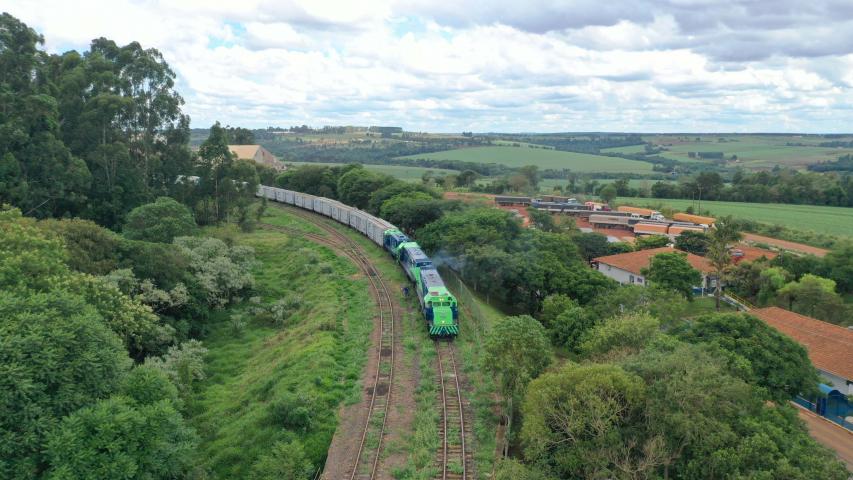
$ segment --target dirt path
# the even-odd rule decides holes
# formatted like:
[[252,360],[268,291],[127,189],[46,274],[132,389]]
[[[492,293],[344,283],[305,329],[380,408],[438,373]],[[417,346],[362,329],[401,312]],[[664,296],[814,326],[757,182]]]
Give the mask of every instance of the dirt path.
[[818,257],[822,257],[829,253],[828,250],[799,243],[782,240],[750,233],[743,233],[743,240],[748,242],[763,243],[780,248],[785,250],[789,250],[808,254],[812,254]]
[[797,405],[799,417],[804,420],[808,428],[810,435],[819,443],[834,451],[839,459],[846,464],[849,471],[853,474],[853,433],[798,406]]

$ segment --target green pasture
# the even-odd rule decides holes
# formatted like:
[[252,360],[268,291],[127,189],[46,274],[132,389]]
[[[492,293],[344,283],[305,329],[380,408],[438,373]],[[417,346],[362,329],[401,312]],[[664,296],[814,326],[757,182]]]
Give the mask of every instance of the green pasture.
[[527,165],[536,165],[541,169],[560,169],[565,168],[578,172],[648,173],[652,171],[652,164],[615,157],[610,157],[537,148],[489,146],[459,149],[400,157],[404,159],[423,159],[464,161],[480,163],[494,163],[506,165],[512,167],[519,167]]
[[645,153],[645,144],[639,145],[633,145],[621,147],[615,147],[603,149],[599,150],[603,153],[613,153],[630,154]]
[[[701,206],[703,211],[708,211],[713,215],[723,216],[727,215],[769,224],[781,225],[796,230],[810,230],[814,232],[840,236],[853,237],[853,208],[806,205],[777,204],[734,202],[702,201]],[[692,200],[669,199],[625,198],[621,197],[616,199],[618,203],[639,206],[647,206],[655,208],[668,207],[683,211],[688,207],[695,204]]]
[[[687,152],[724,152],[728,166],[741,166],[748,169],[767,169],[779,165],[783,167],[802,168],[815,163],[834,160],[839,156],[853,153],[853,149],[818,147],[817,143],[829,141],[827,138],[795,135],[785,136],[741,135],[703,135],[696,141],[697,135],[689,136],[650,136],[645,139],[668,149],[659,155],[686,162],[714,161],[710,160],[691,159]],[[739,159],[735,162],[727,160],[732,155],[736,155]],[[803,146],[792,146],[787,143],[803,144]]]

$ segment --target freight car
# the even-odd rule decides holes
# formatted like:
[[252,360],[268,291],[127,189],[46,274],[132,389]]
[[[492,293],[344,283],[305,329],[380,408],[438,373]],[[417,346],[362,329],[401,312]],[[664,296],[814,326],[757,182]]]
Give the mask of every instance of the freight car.
[[270,200],[295,206],[329,217],[362,233],[375,243],[389,252],[398,262],[414,286],[429,333],[433,337],[455,337],[459,332],[458,303],[454,296],[448,291],[434,264],[420,248],[418,244],[412,241],[395,226],[384,220],[335,200],[283,189],[260,185],[256,195]]

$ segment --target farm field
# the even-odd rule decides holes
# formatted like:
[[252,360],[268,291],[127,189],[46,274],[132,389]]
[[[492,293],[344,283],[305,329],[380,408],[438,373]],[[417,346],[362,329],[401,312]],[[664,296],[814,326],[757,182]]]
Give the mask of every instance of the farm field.
[[616,147],[601,149],[600,152],[605,153],[617,153],[628,154],[645,153],[645,145],[629,145],[631,146]]
[[[829,139],[822,137],[745,135],[709,135],[705,136],[648,136],[646,140],[658,145],[665,145],[670,150],[662,152],[661,156],[687,162],[698,162],[703,160],[689,158],[688,152],[723,152],[727,158],[735,154],[738,158],[737,162],[726,162],[730,166],[741,166],[748,169],[768,169],[778,165],[791,168],[804,168],[811,164],[837,159],[838,156],[853,153],[853,148],[838,148],[818,147],[817,143],[829,141]],[[787,143],[803,144],[805,146],[792,146]],[[721,143],[719,139],[726,140]]]
[[[384,173],[401,180],[416,182],[421,181],[422,175],[428,171],[432,171],[436,175],[440,176],[459,173],[458,171],[445,169],[433,168],[413,167],[398,165],[384,165],[362,164],[366,169],[380,173]],[[339,166],[344,164],[334,163],[295,162],[286,162],[287,164],[296,166],[309,165]]]
[[[770,224],[780,225],[799,230],[810,230],[820,233],[840,236],[853,237],[853,208],[805,205],[776,204],[733,202],[703,201],[701,206],[703,211],[710,211],[712,215],[728,215]],[[616,199],[617,203],[641,206],[649,206],[655,208],[667,206],[681,211],[694,204],[691,200],[671,199],[627,198],[621,197]]]
[[399,157],[403,159],[423,159],[464,161],[482,163],[494,163],[506,165],[512,167],[519,167],[527,165],[536,165],[541,169],[569,169],[573,171],[586,173],[597,172],[620,173],[648,173],[652,171],[652,164],[620,158],[538,148],[509,147],[491,146],[489,147],[477,147]]

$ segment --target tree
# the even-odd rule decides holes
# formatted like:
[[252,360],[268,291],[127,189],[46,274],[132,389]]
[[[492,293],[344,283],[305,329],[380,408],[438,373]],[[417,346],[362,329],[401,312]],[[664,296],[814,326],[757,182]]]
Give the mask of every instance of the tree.
[[[375,215],[379,214],[384,203],[394,197],[403,195],[414,197],[434,199],[438,199],[441,197],[432,190],[422,185],[418,184],[400,181],[396,181],[372,193],[368,202],[367,211]],[[415,194],[422,194],[420,196]]]
[[192,235],[197,227],[191,212],[187,207],[168,197],[160,197],[154,202],[134,208],[128,215],[123,231],[127,238],[152,242],[171,243],[174,237]]
[[573,351],[577,350],[581,339],[594,324],[594,318],[574,301],[565,295],[558,294],[545,297],[542,311],[539,316],[540,321],[548,331],[553,344],[565,347]]
[[[721,349],[729,355],[728,360],[729,370],[751,384],[760,386],[766,398],[779,402],[784,402],[801,393],[808,394],[814,390],[819,381],[816,371],[812,364],[804,347],[792,340],[764,322],[750,315],[730,313],[704,315],[686,322],[674,332],[678,337],[690,343],[699,343],[712,345]],[[749,367],[743,368],[745,362]]]
[[209,138],[199,147],[199,163],[196,168],[197,174],[200,178],[199,185],[193,189],[192,200],[197,221],[203,225],[214,224],[226,220],[234,210],[241,210],[243,215],[254,200],[259,180],[254,162],[247,160],[236,161],[228,146],[227,134],[217,121],[211,128]]
[[529,208],[527,209],[532,225],[539,230],[546,232],[556,232],[560,230],[554,221],[552,214],[546,211],[542,211],[537,209]]
[[483,366],[496,376],[501,393],[506,402],[505,411],[507,422],[507,433],[504,447],[504,455],[508,453],[509,438],[512,434],[513,422],[516,401],[520,397],[528,383],[539,375],[549,365],[551,358],[551,350],[544,329],[541,324],[531,317],[525,316],[506,317],[496,324],[486,337],[484,347]]
[[679,252],[659,253],[652,258],[649,267],[641,269],[641,272],[652,285],[663,288],[677,291],[690,301],[693,296],[692,291],[693,287],[701,284],[702,276],[700,272],[691,266],[687,259],[686,254]]
[[840,480],[847,478],[845,470],[829,451],[817,445],[809,436],[793,408],[784,403],[770,404],[744,381],[729,374],[723,362],[706,347],[669,340],[652,344],[637,356],[627,358],[622,364],[624,369],[640,377],[646,385],[644,419],[631,425],[644,431],[627,431],[636,447],[655,440],[658,463],[657,478],[694,478],[699,479],[738,478],[829,478]]
[[724,282],[728,267],[731,262],[731,257],[729,251],[730,245],[738,241],[742,236],[736,223],[730,215],[716,220],[714,226],[710,231],[710,241],[706,257],[709,261],[714,269],[715,275],[715,297],[716,309],[720,311],[720,300],[722,292],[722,283]]
[[602,234],[594,232],[588,233],[581,233],[574,236],[574,241],[578,246],[583,258],[588,262],[597,257],[609,255],[611,254],[609,243],[606,236]]
[[175,248],[188,259],[188,269],[192,274],[203,294],[208,305],[214,308],[221,308],[229,304],[237,295],[250,289],[254,286],[254,278],[251,272],[254,261],[254,251],[251,247],[241,246],[228,247],[223,241],[208,237],[179,237],[174,240]]
[[204,367],[204,357],[207,353],[207,349],[203,347],[199,340],[190,340],[179,345],[170,347],[167,353],[162,357],[150,357],[146,359],[145,365],[151,368],[159,370],[166,374],[182,395],[186,396],[191,393],[195,383],[205,378]]
[[704,257],[708,250],[710,241],[709,236],[702,232],[686,230],[675,238],[675,248],[687,252]]
[[362,168],[356,168],[342,175],[338,181],[337,190],[339,200],[348,205],[361,209],[366,209],[370,198],[373,193],[395,182],[393,178],[389,176],[372,172]]
[[825,276],[835,281],[840,292],[847,293],[853,292],[853,242],[847,242],[842,245],[832,250],[824,257],[823,261],[826,267],[827,271]]
[[227,126],[226,130],[228,138],[230,144],[237,145],[252,145],[256,143],[254,132],[248,129],[240,127],[233,127]]
[[[614,365],[583,365],[569,364],[556,372],[544,374],[529,385],[522,408],[524,422],[521,433],[526,458],[548,463],[561,478],[624,478],[616,464],[630,454],[624,443],[625,439],[622,432],[641,419],[645,398],[645,388],[642,379]],[[646,467],[652,470],[654,463]],[[638,449],[647,445],[637,445]]]
[[632,312],[613,317],[594,327],[588,332],[580,346],[580,350],[586,357],[617,357],[638,352],[647,344],[659,334],[659,321],[647,313],[636,313]]
[[138,403],[126,397],[116,396],[99,402],[92,406],[80,409],[64,419],[56,431],[51,433],[47,446],[47,453],[51,466],[49,478],[58,480],[120,478],[132,479],[179,478],[187,474],[192,466],[192,457],[197,441],[194,431],[188,427],[171,401],[163,400],[151,403]]
[[791,282],[778,290],[778,302],[786,302],[788,309],[807,315],[823,319],[832,322],[838,322],[843,320],[844,304],[841,298],[835,291],[835,281],[810,274],[805,274],[800,280]]
[[8,291],[0,291],[0,372],[0,452],[0,475],[4,478],[33,478],[46,467],[46,461],[43,456],[45,436],[57,423],[60,418],[99,399],[110,395],[119,385],[131,362],[115,333],[109,330],[95,310],[78,297],[55,289],[49,293],[30,293],[19,297]]
[[637,251],[649,249],[660,248],[667,246],[670,242],[669,238],[664,235],[644,235],[635,239],[634,246]]
[[534,165],[526,165],[517,169],[518,173],[526,178],[529,185],[534,189],[538,186],[539,182],[539,177],[538,166]]
[[607,184],[601,188],[598,192],[598,196],[602,199],[602,201],[609,204],[617,195],[617,191],[615,187],[611,184]]
[[383,203],[379,213],[381,217],[407,232],[412,232],[441,218],[448,204],[444,201],[435,199],[426,194],[418,192],[411,194],[402,194],[391,198]]
[[313,467],[306,457],[303,447],[297,440],[288,443],[284,442],[277,442],[268,453],[260,457],[253,466],[249,479],[254,480],[298,480],[309,478],[313,472]]
[[4,210],[0,206],[0,291],[11,292],[46,291],[52,288],[70,273],[66,264],[67,254],[63,248],[61,241],[38,228],[33,220],[22,217],[19,209]]
[[74,219],[46,219],[38,222],[37,226],[61,237],[68,255],[66,261],[70,268],[77,271],[94,275],[104,275],[115,269],[119,263],[118,248],[121,238],[113,232],[88,220]]

